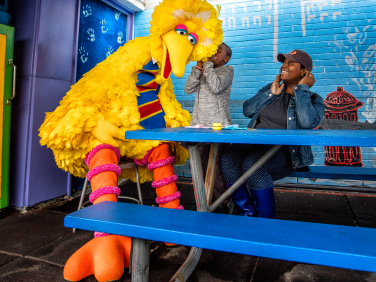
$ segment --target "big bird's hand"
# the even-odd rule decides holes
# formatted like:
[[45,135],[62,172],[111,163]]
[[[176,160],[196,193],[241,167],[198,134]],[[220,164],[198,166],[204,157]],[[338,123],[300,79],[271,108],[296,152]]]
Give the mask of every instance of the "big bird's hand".
[[[166,127],[167,126],[169,128],[174,128],[179,127],[181,126],[179,122],[175,120],[169,119],[165,116]],[[125,133],[124,134],[125,136]]]
[[131,238],[117,235],[109,235],[111,236],[95,238],[90,241],[72,255],[67,262],[64,268],[64,278],[69,281],[79,281],[90,275],[94,274],[94,275],[98,281],[111,281],[120,279],[123,275],[124,269],[129,267],[131,246]]
[[114,138],[122,140],[125,140],[125,130],[122,130],[118,127],[108,122],[103,119],[102,119],[97,122],[97,126],[93,128],[92,133],[98,140],[106,144],[113,145],[111,146],[120,147]]

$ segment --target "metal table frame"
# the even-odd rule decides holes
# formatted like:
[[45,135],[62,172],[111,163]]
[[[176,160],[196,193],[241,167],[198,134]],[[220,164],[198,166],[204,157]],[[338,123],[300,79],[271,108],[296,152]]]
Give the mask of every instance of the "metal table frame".
[[[356,132],[349,130],[332,130],[328,131],[310,130],[267,130],[247,131],[241,132],[237,131],[233,132],[224,131],[220,132],[206,129],[168,128],[170,129],[161,129],[134,131],[126,132],[125,139],[139,139],[148,140],[152,135],[154,140],[184,141],[196,143],[187,143],[189,152],[189,156],[197,211],[202,212],[212,212],[270,158],[284,145],[327,145],[376,147],[376,131],[364,130]],[[215,202],[211,204],[215,179],[216,161],[218,150],[218,143],[233,143],[266,144],[274,145],[271,149],[222,195]],[[147,282],[149,273],[149,254],[146,240],[136,239],[132,246],[133,257],[132,262],[132,282]],[[194,270],[200,258],[202,252],[201,248],[192,247],[187,259],[170,280],[170,282],[185,282]],[[198,142],[208,142],[212,143],[210,152],[208,165],[205,182],[204,183],[201,161],[197,145]]]

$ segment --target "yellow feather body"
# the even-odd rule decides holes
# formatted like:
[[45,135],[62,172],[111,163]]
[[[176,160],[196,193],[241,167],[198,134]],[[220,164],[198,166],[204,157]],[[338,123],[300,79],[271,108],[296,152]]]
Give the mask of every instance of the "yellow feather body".
[[[62,100],[57,108],[52,112],[46,114],[45,120],[39,130],[40,141],[41,145],[45,145],[53,151],[58,167],[78,177],[85,177],[88,169],[84,161],[85,155],[101,142],[93,136],[91,132],[99,120],[104,119],[124,130],[137,130],[143,128],[139,124],[140,116],[137,103],[138,90],[136,86],[138,71],[151,60],[151,54],[150,37],[141,37],[127,43],[86,74],[75,84]],[[159,73],[156,78],[157,83],[161,85],[160,91],[158,96],[164,111],[167,127],[186,126],[190,124],[190,116],[188,111],[182,109],[175,96],[173,91],[171,79],[163,81]],[[141,159],[151,148],[160,145],[161,141],[121,140],[116,139],[121,155],[131,158]],[[169,146],[176,158],[176,163],[181,164],[185,162],[188,156],[187,150],[172,141]],[[144,166],[140,170],[141,182],[152,180],[152,174]],[[132,170],[122,172],[122,177],[134,179],[134,174]]]
[[[142,128],[139,123],[140,119],[137,102],[138,90],[136,86],[138,71],[149,62],[152,56],[157,60],[160,69],[163,56],[162,35],[174,29],[179,24],[184,24],[187,28],[189,33],[196,33],[199,39],[193,49],[187,62],[203,60],[215,54],[223,39],[222,22],[219,18],[220,8],[216,9],[205,0],[163,0],[155,9],[151,20],[150,36],[135,39],[126,44],[86,74],[75,84],[62,100],[54,112],[47,113],[45,120],[40,129],[40,143],[52,149],[57,165],[61,168],[78,177],[85,177],[88,169],[84,161],[85,155],[101,142],[91,133],[98,121],[103,119],[123,130],[137,130]],[[159,72],[156,77],[156,82],[161,85],[158,97],[165,113],[165,120],[168,127],[186,126],[190,124],[190,116],[188,111],[182,109],[174,94],[171,79],[162,80]],[[121,140],[116,139],[122,156],[126,156],[130,158],[142,159],[146,152],[159,145],[161,141]],[[188,156],[188,151],[174,142],[170,142],[170,147],[178,165],[185,162]],[[152,173],[145,167],[139,167],[141,182],[152,180]],[[134,180],[134,170],[127,170],[122,172],[122,177]]]

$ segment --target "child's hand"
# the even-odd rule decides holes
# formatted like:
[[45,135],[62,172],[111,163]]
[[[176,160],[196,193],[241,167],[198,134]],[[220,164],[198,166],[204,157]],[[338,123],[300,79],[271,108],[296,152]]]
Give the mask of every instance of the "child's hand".
[[278,74],[273,82],[271,86],[271,92],[275,95],[279,95],[281,94],[285,83],[282,83],[280,86],[281,78],[281,74]]
[[207,61],[215,63],[216,59],[216,55],[214,55],[210,57],[207,59]]
[[203,68],[203,62],[201,61],[197,61],[197,65],[199,68]]

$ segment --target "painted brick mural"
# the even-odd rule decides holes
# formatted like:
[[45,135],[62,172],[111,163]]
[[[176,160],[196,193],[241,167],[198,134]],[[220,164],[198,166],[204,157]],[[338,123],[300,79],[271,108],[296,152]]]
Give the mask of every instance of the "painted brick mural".
[[[276,61],[276,54],[289,52],[295,49],[302,49],[310,54],[314,62],[313,72],[317,81],[311,90],[322,96],[326,101],[328,117],[331,112],[331,118],[343,119],[343,113],[336,113],[331,103],[341,95],[338,91],[343,91],[348,99],[352,99],[354,106],[349,110],[354,112],[350,120],[366,123],[374,123],[376,119],[376,46],[376,0],[284,0],[250,1],[232,0],[234,1],[209,1],[221,6],[221,19],[223,20],[224,40],[234,51],[230,64],[235,68],[235,74],[230,101],[232,123],[244,127],[250,120],[244,117],[242,111],[243,102],[254,95],[262,86],[273,81],[279,70],[280,63]],[[184,84],[194,63],[191,63],[186,69],[186,74],[180,79],[173,76],[175,94],[185,109],[192,112],[195,96],[184,94]],[[148,35],[152,8],[136,14],[135,23],[135,37]],[[328,159],[332,153],[330,147],[314,146],[315,165],[332,165]],[[365,167],[376,167],[376,148],[361,148],[361,164]],[[320,180],[322,184],[374,186],[373,183],[361,182]],[[296,179],[286,179],[283,181],[296,183]],[[303,183],[312,183],[307,178]],[[355,161],[359,165],[360,161]]]

